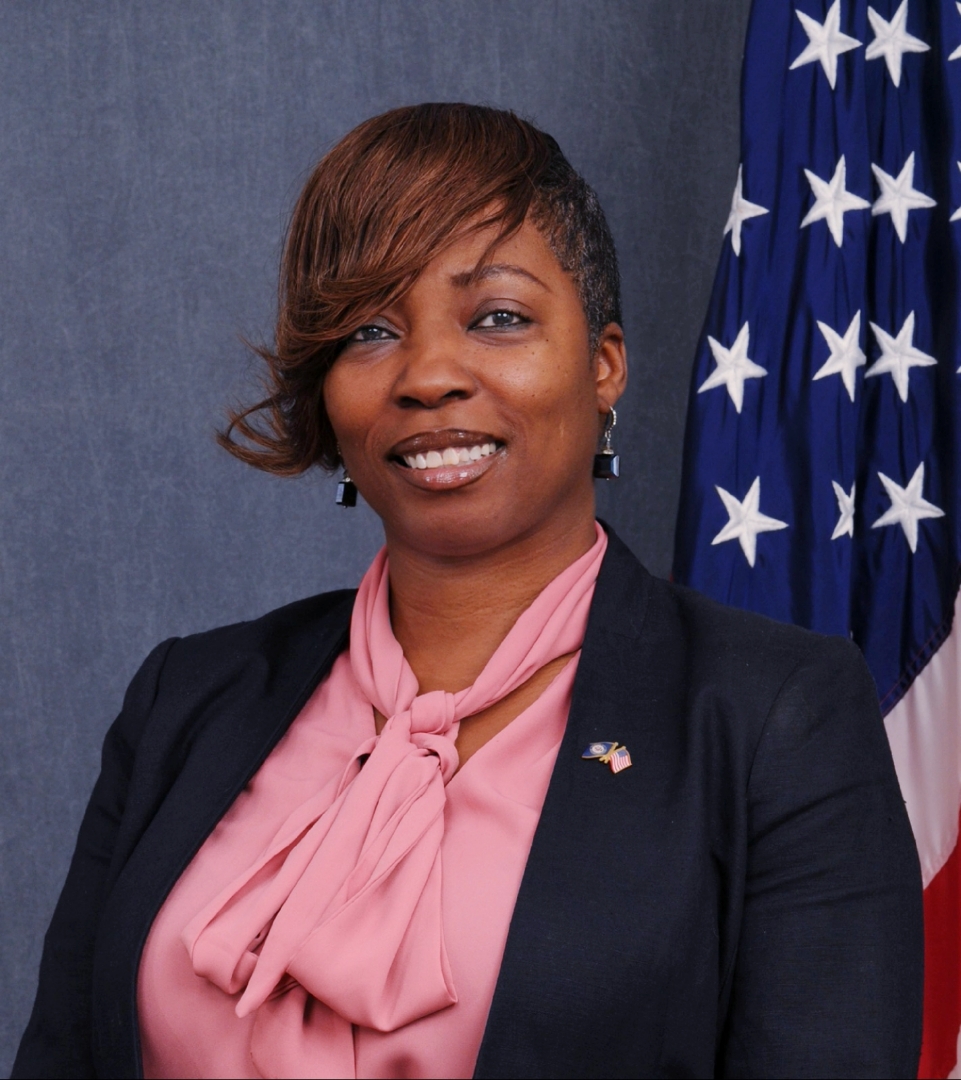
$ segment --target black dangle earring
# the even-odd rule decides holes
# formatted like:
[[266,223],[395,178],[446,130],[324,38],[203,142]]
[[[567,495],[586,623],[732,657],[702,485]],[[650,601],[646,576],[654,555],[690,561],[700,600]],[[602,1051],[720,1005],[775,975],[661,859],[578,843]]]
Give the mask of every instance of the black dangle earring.
[[605,419],[604,429],[601,438],[601,449],[594,455],[593,475],[595,479],[614,480],[619,477],[619,457],[612,448],[612,433],[617,421],[615,409],[611,408]]
[[342,478],[338,483],[335,500],[337,505],[344,507],[355,507],[357,499],[357,487],[350,478],[345,465]]

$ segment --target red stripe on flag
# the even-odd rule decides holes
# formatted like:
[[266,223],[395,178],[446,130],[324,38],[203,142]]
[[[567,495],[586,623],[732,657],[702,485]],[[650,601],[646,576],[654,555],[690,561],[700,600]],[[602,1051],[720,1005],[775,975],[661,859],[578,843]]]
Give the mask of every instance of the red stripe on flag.
[[958,979],[961,974],[961,853],[959,844],[924,891],[925,959],[925,976],[922,1050],[918,1076],[924,1080],[944,1080],[956,1066],[959,1030],[961,1026],[961,986]]

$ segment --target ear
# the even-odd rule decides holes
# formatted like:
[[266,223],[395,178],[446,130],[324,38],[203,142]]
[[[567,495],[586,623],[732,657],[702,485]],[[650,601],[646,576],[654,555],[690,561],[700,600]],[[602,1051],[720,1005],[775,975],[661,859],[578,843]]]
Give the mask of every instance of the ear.
[[612,322],[605,326],[600,336],[593,360],[596,384],[596,389],[599,413],[606,414],[614,406],[624,392],[628,377],[626,348],[623,330],[619,324]]

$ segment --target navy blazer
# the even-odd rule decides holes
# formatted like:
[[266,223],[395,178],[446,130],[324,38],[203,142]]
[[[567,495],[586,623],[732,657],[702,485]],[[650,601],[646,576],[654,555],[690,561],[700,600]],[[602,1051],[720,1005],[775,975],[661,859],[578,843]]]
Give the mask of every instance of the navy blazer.
[[[522,882],[476,1067],[477,1077],[915,1077],[920,1045],[923,940],[920,870],[869,673],[855,646],[727,608],[649,575],[612,533],[595,592],[567,726]],[[346,646],[353,593],[342,590],[297,602],[252,621],[160,644],[137,673],[104,744],[102,769],[81,827],[76,852],[45,942],[37,999],[15,1063],[13,1076],[142,1076],[136,1002],[137,968],[148,931],[169,890]],[[634,766],[618,774],[580,755],[590,742],[610,738],[628,745]]]

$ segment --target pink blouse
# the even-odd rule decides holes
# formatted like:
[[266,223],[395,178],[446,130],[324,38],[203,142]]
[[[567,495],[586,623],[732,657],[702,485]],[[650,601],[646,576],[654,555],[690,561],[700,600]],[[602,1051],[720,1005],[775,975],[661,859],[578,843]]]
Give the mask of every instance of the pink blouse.
[[[139,970],[138,1005],[145,1077],[259,1077],[264,1076],[471,1077],[497,979],[516,896],[567,719],[579,652],[530,707],[474,754],[461,769],[445,777],[439,891],[443,977],[450,996],[428,1013],[390,1030],[348,1023],[288,977],[260,1004],[239,1017],[243,985],[232,994],[203,974],[196,941],[207,929],[210,910],[228,910],[223,901],[306,804],[331,807],[349,784],[358,750],[376,744],[371,695],[363,690],[346,651],[186,869],[157,914],[144,949]],[[580,580],[579,601],[567,614],[567,631],[581,639],[606,537],[600,530],[596,546],[564,574]],[[281,1004],[298,1018],[292,1027],[287,1015],[281,1037],[258,1038],[257,1029]],[[370,600],[368,617],[390,633],[385,588],[379,601]],[[356,608],[350,648],[357,648],[358,621]],[[322,1039],[325,1053],[317,1054],[311,1040]],[[456,719],[448,734],[456,736]]]

